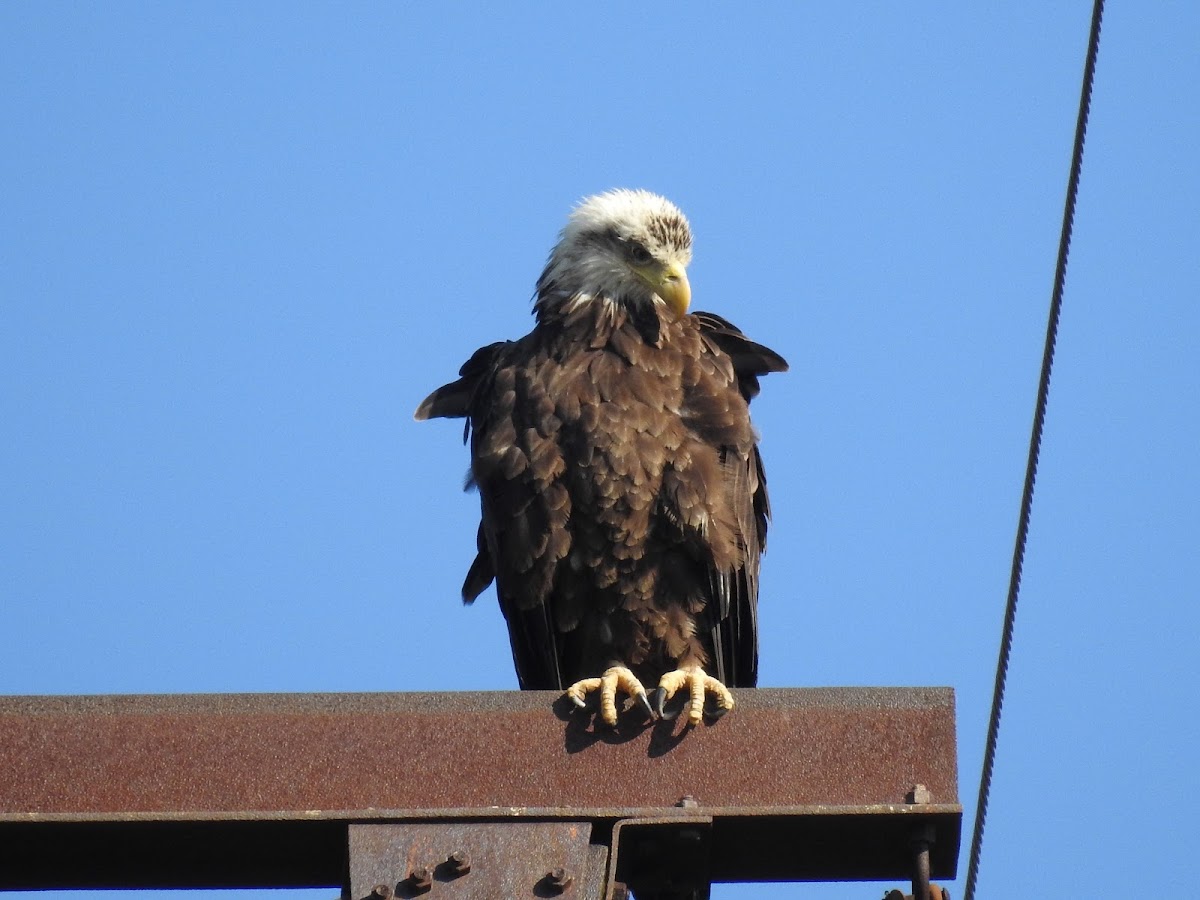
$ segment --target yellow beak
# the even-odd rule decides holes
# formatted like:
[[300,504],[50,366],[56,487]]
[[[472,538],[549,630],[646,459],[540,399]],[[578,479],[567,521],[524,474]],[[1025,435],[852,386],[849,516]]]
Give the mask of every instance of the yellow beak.
[[656,294],[662,299],[677,318],[684,316],[689,308],[691,294],[690,285],[684,267],[676,261],[662,268],[652,267],[636,270],[641,277]]

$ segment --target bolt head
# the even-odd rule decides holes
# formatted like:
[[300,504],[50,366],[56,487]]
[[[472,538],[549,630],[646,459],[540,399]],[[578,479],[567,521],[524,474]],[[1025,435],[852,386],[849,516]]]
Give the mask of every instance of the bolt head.
[[677,801],[676,806],[684,808],[695,808],[699,806],[699,803],[693,795],[685,795]]
[[909,804],[928,804],[932,802],[932,795],[928,788],[923,784],[915,784],[908,792],[905,797],[905,802]]
[[472,863],[470,855],[464,850],[457,850],[447,858],[446,865],[450,872],[455,876],[459,876],[464,875],[470,872]]
[[428,866],[421,866],[411,871],[408,881],[412,888],[419,893],[423,893],[431,889],[433,878],[433,870]]
[[573,876],[563,868],[556,868],[547,873],[545,877],[546,886],[554,893],[562,893],[573,883]]

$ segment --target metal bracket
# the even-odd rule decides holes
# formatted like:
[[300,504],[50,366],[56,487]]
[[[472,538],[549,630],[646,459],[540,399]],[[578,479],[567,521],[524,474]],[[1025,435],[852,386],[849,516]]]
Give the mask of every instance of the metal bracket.
[[623,819],[614,823],[610,834],[594,833],[591,821],[355,824],[349,826],[348,900],[407,900],[428,895],[431,900],[479,900],[562,897],[573,900],[627,900],[632,889],[640,900],[705,900],[709,898],[712,816],[678,815]]
[[624,900],[631,888],[639,900],[708,900],[711,883],[710,873],[712,817],[704,815],[668,816],[624,819],[614,823],[609,864],[608,888],[603,900]]
[[591,844],[592,824],[587,821],[531,822],[509,821],[450,824],[353,824],[349,826],[349,900],[389,900],[429,896],[430,900],[490,900],[497,898],[594,898],[602,896],[609,853],[605,844]]

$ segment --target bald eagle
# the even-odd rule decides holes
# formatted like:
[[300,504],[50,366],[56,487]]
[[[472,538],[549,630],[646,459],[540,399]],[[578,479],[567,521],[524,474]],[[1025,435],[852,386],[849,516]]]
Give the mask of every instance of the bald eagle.
[[601,719],[616,724],[618,691],[636,699],[653,717],[678,690],[686,689],[689,722],[700,723],[707,693],[715,696],[710,715],[721,715],[734,705],[728,686],[753,687],[757,680],[757,594],[769,509],[763,465],[748,408],[762,374],[786,371],[786,361],[714,313],[689,313],[692,236],[688,220],[673,203],[647,191],[617,190],[587,198],[573,211],[536,285],[535,326],[527,336],[482,347],[463,366],[458,380],[437,389],[419,405],[414,418],[465,417],[471,452],[469,483],[478,488],[482,506],[476,553],[461,592],[468,605],[495,579],[521,688],[562,690],[581,707],[588,692],[599,691]]

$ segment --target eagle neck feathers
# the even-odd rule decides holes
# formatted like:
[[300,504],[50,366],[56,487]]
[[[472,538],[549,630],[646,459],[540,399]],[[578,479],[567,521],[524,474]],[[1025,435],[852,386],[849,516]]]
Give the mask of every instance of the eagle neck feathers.
[[647,346],[662,347],[665,330],[658,304],[648,299],[638,298],[631,302],[618,302],[605,295],[594,296],[578,294],[569,297],[540,294],[534,306],[540,330],[570,344],[583,345],[595,350],[609,347],[615,334],[620,331],[633,331]]

